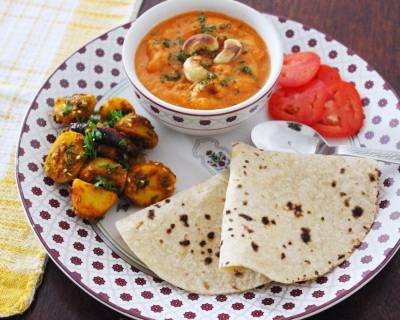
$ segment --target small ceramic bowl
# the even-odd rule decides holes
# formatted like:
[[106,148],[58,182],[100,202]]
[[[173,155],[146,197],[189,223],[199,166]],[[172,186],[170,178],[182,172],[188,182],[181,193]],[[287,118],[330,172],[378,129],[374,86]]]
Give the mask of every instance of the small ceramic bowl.
[[[281,70],[283,58],[283,54],[279,35],[269,20],[259,12],[241,3],[230,0],[204,0],[198,1],[176,0],[170,0],[153,7],[133,22],[125,38],[123,49],[123,60],[125,71],[143,107],[152,115],[161,122],[175,130],[188,134],[203,136],[225,132],[236,127],[265,106],[273,90]],[[244,21],[255,29],[263,39],[267,45],[271,61],[271,70],[266,82],[261,89],[248,99],[238,104],[226,108],[211,110],[199,110],[180,107],[164,101],[152,94],[139,80],[135,70],[134,57],[136,50],[142,39],[154,26],[171,17],[190,11],[209,11],[218,12]]]

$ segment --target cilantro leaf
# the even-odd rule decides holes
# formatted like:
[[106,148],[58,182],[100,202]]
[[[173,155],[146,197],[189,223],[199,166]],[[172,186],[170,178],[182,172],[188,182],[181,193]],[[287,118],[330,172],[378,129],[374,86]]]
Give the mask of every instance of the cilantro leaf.
[[177,70],[172,74],[162,74],[161,77],[161,82],[168,81],[178,81],[181,77],[181,75],[179,71]]
[[182,50],[176,54],[176,56],[177,60],[183,63],[187,60],[186,59],[190,57],[191,56]]
[[61,116],[65,116],[69,114],[73,111],[73,106],[71,104],[67,103],[64,106],[63,110],[61,114],[63,115]]
[[217,78],[217,75],[216,74],[212,72],[208,72],[207,75],[207,79],[212,80]]
[[111,127],[114,127],[115,123],[121,118],[123,117],[123,114],[121,110],[113,110],[108,114],[108,118],[109,120],[105,123]]
[[168,39],[166,38],[162,40],[162,43],[165,48],[170,48],[171,44],[171,41]]
[[89,159],[93,159],[97,157],[97,153],[95,147],[95,141],[98,141],[102,139],[102,133],[99,131],[94,123],[88,122],[88,128],[85,132],[84,141],[84,146],[85,154]]
[[203,33],[214,33],[216,30],[216,26],[214,25],[206,25],[206,19],[204,15],[201,15],[197,17],[198,22],[199,20],[200,26],[200,32]]
[[247,65],[242,67],[239,70],[244,73],[251,75],[254,78],[252,79],[256,79],[256,76],[255,76],[251,67],[252,66]]
[[121,167],[121,165],[117,163],[113,164],[107,163],[100,163],[96,165],[99,168],[104,168],[106,170],[107,174],[112,174],[117,168]]
[[94,183],[94,187],[96,188],[100,188],[100,187],[110,191],[117,192],[119,192],[118,188],[108,179],[104,177],[100,176],[96,176],[96,182]]

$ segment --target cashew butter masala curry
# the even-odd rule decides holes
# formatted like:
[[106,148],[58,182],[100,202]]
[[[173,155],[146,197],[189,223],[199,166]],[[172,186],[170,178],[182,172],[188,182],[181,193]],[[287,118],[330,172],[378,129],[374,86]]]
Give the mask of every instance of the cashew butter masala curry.
[[169,19],[156,26],[144,37],[137,50],[135,57],[135,63],[136,71],[140,80],[149,91],[161,99],[172,104],[192,109],[218,109],[228,107],[239,103],[251,97],[264,85],[270,70],[270,59],[265,42],[254,29],[242,21],[218,13],[208,12],[190,12]]

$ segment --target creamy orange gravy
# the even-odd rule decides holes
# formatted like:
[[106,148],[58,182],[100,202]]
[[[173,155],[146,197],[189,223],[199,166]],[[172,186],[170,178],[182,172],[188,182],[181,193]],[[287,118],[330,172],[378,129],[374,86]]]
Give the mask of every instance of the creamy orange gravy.
[[[270,71],[270,59],[265,42],[254,29],[244,22],[239,20],[219,13],[209,12],[189,12],[164,21],[152,29],[142,40],[135,54],[135,68],[141,82],[151,93],[163,100],[172,104],[192,109],[218,109],[228,107],[240,103],[255,94],[264,84]],[[183,63],[188,56],[182,50],[183,42],[192,36],[200,33],[207,33],[217,38],[219,45],[219,49],[213,52],[202,50],[194,55],[201,55],[201,63],[209,72],[208,79],[193,83],[186,79],[183,70]],[[242,52],[238,57],[228,63],[214,64],[212,59],[222,50],[224,41],[226,38],[239,40],[242,45]]]

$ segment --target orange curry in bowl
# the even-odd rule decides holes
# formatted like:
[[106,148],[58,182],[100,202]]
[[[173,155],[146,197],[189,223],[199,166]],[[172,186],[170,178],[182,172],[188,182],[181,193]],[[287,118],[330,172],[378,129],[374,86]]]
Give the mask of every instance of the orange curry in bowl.
[[216,109],[225,108],[239,103],[253,96],[265,83],[270,71],[270,59],[266,44],[260,36],[251,26],[240,20],[219,13],[209,12],[189,12],[169,19],[160,23],[149,32],[142,40],[135,54],[135,68],[139,79],[150,92],[161,99],[175,105],[192,109]]

